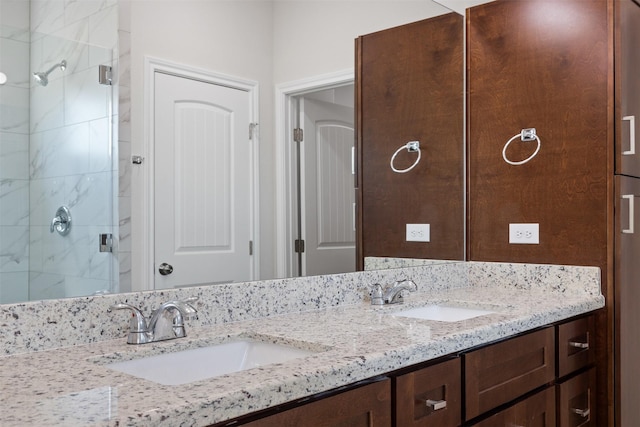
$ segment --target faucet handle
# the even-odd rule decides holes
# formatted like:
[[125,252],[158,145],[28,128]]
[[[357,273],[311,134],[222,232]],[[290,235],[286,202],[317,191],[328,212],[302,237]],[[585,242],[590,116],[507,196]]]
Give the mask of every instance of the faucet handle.
[[183,318],[187,320],[198,320],[197,309],[191,304],[199,299],[198,295],[193,297],[190,297],[185,299],[176,301],[177,304],[181,305]]
[[377,283],[373,285],[370,293],[371,299],[371,305],[384,305],[383,294],[382,286],[378,283]]
[[130,332],[147,332],[147,325],[146,320],[144,316],[139,309],[129,304],[123,303],[119,303],[113,305],[109,307],[108,312],[110,312],[113,310],[129,310],[132,312],[132,316],[130,320]]
[[146,319],[139,309],[129,304],[123,303],[115,304],[109,307],[108,311],[126,309],[132,311],[132,316],[129,322],[129,332],[127,338],[127,344],[142,344],[151,342],[152,338],[149,334]]

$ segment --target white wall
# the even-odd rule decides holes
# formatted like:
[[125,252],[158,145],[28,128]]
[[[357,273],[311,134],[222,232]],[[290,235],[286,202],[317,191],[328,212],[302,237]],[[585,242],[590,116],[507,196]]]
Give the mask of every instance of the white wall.
[[[274,85],[354,68],[354,40],[357,36],[448,12],[438,4],[424,0],[402,1],[370,1],[364,0],[342,1],[310,0],[287,1],[251,0],[246,1],[208,0],[131,0],[131,92],[132,154],[142,154],[144,137],[143,120],[143,67],[145,55],[258,81],[260,86],[260,146],[261,272],[264,279],[275,275],[275,182]],[[142,281],[142,206],[144,195],[140,170],[134,170],[132,191],[132,279],[134,286]]]
[[422,0],[398,1],[379,1],[353,0],[351,1],[275,1],[274,6],[274,80],[275,84],[299,80],[311,76],[354,68],[354,42],[357,36],[447,13],[449,10],[434,2]]

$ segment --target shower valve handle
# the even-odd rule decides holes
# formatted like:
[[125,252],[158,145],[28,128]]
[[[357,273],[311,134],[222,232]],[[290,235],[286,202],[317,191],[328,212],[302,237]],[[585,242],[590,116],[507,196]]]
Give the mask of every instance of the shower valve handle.
[[68,234],[70,230],[71,224],[71,217],[69,209],[65,206],[61,206],[56,212],[56,216],[52,220],[50,227],[50,232],[52,233],[56,230],[60,235],[64,236]]

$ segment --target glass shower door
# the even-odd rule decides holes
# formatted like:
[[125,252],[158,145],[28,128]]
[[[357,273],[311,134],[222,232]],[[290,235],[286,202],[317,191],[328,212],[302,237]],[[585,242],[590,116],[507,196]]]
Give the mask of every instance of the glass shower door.
[[113,62],[112,50],[46,34],[30,33],[28,29],[5,26],[0,29],[0,174],[0,303],[78,296],[117,291],[117,265],[113,252],[101,252],[100,235],[117,235],[117,166],[113,127],[114,119],[112,86],[98,83],[99,65],[111,66]]
[[114,192],[116,173],[114,160],[112,86],[98,82],[99,69],[101,65],[111,66],[112,50],[48,35],[32,34],[31,46],[29,178],[30,223],[29,232],[29,300],[77,296],[114,291],[114,253],[101,251],[100,234],[113,235],[116,229],[114,210],[115,201]]

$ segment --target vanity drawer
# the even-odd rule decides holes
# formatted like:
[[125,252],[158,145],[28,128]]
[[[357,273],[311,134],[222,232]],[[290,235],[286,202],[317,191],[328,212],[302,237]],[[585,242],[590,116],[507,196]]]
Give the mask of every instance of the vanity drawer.
[[558,427],[584,427],[596,425],[596,416],[595,412],[596,404],[596,369],[594,367],[556,386],[557,389]]
[[557,362],[558,370],[558,377],[561,378],[575,371],[595,363],[595,317],[594,315],[582,318],[558,325],[558,341],[557,348],[558,358]]
[[410,427],[416,426],[427,427],[440,427],[457,426],[461,424],[461,360],[456,358],[406,374],[394,378],[396,394],[395,409],[395,425]]
[[517,337],[464,354],[466,411],[466,419],[469,420],[500,405],[504,404],[554,380],[555,374],[555,327],[548,327],[535,332]]
[[246,423],[234,424],[229,425],[242,425],[248,427],[373,427],[391,427],[391,382],[388,377],[375,382],[288,409],[278,413]]
[[555,395],[553,387],[549,387],[508,408],[501,411],[477,423],[472,424],[473,427],[504,427],[525,426],[529,427],[538,426],[550,427],[556,425],[556,416]]

